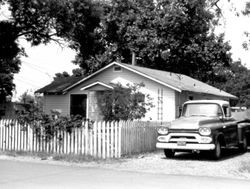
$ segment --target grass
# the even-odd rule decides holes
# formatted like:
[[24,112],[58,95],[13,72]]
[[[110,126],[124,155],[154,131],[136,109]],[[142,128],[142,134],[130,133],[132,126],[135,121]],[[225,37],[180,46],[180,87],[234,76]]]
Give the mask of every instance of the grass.
[[92,156],[88,155],[84,155],[68,154],[52,154],[44,152],[33,152],[15,151],[7,151],[3,152],[0,152],[0,155],[6,155],[12,157],[31,157],[38,158],[42,160],[46,160],[63,161],[75,163],[94,162],[100,163],[103,162],[110,163],[114,162],[121,161],[123,160],[117,159],[106,159],[96,158]]

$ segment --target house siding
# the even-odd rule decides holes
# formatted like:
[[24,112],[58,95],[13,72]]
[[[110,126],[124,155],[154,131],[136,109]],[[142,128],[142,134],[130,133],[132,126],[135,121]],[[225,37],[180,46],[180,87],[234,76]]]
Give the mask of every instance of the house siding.
[[46,114],[50,114],[51,112],[51,110],[56,109],[60,111],[61,111],[61,115],[65,115],[65,116],[70,114],[70,99],[68,94],[64,95],[45,95],[44,98],[44,111]]
[[176,112],[176,118],[180,116],[181,108],[182,108],[182,104],[187,101],[190,100],[190,97],[194,98],[191,100],[222,100],[229,101],[229,98],[218,96],[213,95],[209,94],[205,94],[190,92],[184,91],[180,93],[179,92],[175,92],[175,96]]

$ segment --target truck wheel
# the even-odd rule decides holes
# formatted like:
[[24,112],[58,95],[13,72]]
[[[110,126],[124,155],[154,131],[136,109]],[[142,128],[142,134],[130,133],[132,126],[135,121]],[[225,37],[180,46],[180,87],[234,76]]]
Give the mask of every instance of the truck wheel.
[[215,145],[215,148],[212,152],[212,158],[215,160],[217,160],[221,158],[222,151],[221,148],[221,144],[220,140],[218,140]]
[[164,153],[167,159],[168,158],[173,158],[175,153],[173,150],[169,149],[164,149]]
[[247,144],[248,146],[247,141],[246,135],[245,137],[244,135],[243,142],[239,144],[239,148],[240,152],[244,153],[247,152]]

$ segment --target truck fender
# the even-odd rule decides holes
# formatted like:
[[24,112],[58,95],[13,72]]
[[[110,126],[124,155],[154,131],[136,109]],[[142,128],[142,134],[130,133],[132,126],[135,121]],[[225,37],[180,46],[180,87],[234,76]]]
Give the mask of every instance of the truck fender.
[[238,123],[238,139],[239,143],[242,143],[244,138],[244,136],[245,138],[246,136],[249,143],[250,129],[250,123],[246,123],[242,122],[244,123]]
[[215,136],[214,141],[215,139],[215,143],[217,143],[217,141],[221,141],[220,142],[222,146],[226,146],[225,137],[224,139],[224,134],[222,133],[217,133]]

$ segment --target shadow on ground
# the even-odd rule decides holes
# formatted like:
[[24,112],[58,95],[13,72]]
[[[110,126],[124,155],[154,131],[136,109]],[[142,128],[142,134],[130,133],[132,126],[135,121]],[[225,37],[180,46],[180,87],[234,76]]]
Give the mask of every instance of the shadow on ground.
[[[233,158],[239,156],[243,155],[244,153],[242,153],[237,149],[239,148],[232,148],[228,149],[222,149],[222,157],[218,160],[213,160],[209,152],[192,153],[188,152],[176,152],[174,157],[170,159],[181,160],[192,160],[197,161],[195,160],[206,161],[222,161]],[[248,153],[250,152],[250,148],[248,148],[248,151],[246,153]],[[163,159],[169,159],[164,156]]]

